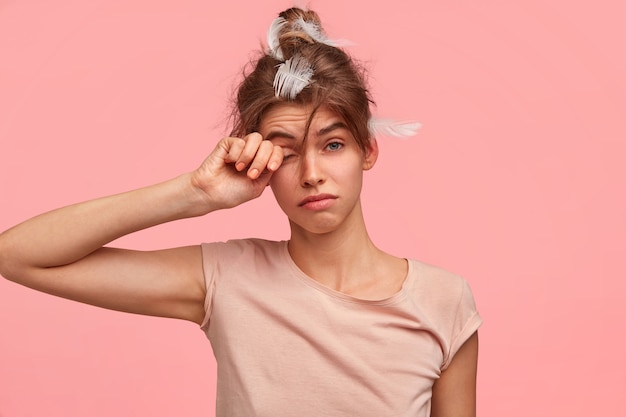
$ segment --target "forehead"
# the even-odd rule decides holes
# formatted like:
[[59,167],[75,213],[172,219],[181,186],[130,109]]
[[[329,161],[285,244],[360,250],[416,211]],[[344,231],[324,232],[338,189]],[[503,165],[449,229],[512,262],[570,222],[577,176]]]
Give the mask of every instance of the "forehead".
[[325,107],[318,108],[312,116],[313,108],[309,106],[291,103],[281,103],[271,107],[264,115],[261,120],[260,127],[260,132],[265,136],[273,130],[278,129],[286,131],[290,133],[302,135],[310,118],[310,132],[316,132],[328,126],[335,124],[342,123],[343,119],[336,113]]

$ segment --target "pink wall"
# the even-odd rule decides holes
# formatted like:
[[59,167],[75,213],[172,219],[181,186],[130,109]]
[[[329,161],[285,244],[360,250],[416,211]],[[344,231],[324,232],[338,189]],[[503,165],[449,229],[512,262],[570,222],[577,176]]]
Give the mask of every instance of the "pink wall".
[[[472,285],[482,316],[478,402],[480,416],[624,416],[624,355],[626,212],[626,96],[623,9],[616,1],[573,2],[561,0],[354,1],[314,0],[311,6],[321,14],[331,35],[356,41],[352,53],[368,63],[381,117],[418,118],[425,126],[415,140],[382,140],[379,165],[367,174],[364,203],[373,238],[384,249],[444,266],[465,276]],[[208,2],[23,0],[0,2],[0,230],[56,206],[153,183],[195,168],[224,132],[225,102],[250,51],[258,46],[274,13],[291,4],[287,1]],[[106,311],[43,295],[2,280],[0,284],[0,416],[213,416],[214,366],[208,341],[193,324]],[[269,193],[261,199],[231,211],[168,225],[122,239],[120,244],[145,249],[248,236],[286,238],[287,226]]]

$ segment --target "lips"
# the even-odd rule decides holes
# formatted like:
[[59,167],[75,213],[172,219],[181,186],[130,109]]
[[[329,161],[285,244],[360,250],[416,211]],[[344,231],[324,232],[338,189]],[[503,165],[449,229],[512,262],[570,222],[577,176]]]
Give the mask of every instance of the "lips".
[[299,203],[299,206],[305,206],[314,204],[318,202],[321,202],[325,200],[333,200],[337,198],[337,196],[329,194],[319,194],[315,195],[312,195],[305,198]]

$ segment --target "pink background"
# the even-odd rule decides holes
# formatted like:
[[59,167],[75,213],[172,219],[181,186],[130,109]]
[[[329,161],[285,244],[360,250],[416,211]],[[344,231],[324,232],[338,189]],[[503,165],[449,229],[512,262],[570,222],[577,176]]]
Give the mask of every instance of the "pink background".
[[[379,164],[367,176],[363,198],[372,237],[384,250],[448,267],[469,279],[483,318],[477,408],[480,416],[624,416],[624,355],[626,212],[625,186],[626,108],[625,11],[618,1],[511,0],[359,1],[314,0],[310,5],[320,13],[331,36],[357,42],[349,51],[369,65],[379,116],[420,119],[425,128],[411,141],[382,139]],[[206,2],[196,1],[70,1],[0,0],[0,231],[37,213],[65,204],[150,184],[195,168],[224,133],[228,97],[251,51],[257,48],[276,12],[292,4],[287,1]],[[215,365],[208,342],[195,325],[179,321],[121,314],[55,298],[0,280],[0,416],[213,416]],[[117,244],[146,249],[249,236],[285,239],[288,225],[268,192],[263,197],[236,209],[167,225],[121,239]]]

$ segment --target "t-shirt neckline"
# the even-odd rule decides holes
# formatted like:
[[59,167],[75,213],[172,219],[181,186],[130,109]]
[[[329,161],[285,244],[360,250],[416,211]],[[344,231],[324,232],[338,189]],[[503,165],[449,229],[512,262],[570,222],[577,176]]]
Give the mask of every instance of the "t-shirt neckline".
[[310,287],[332,298],[346,302],[365,305],[376,306],[381,306],[394,304],[406,298],[406,289],[413,278],[414,274],[414,266],[410,259],[407,259],[407,273],[400,289],[394,294],[386,298],[373,300],[367,299],[363,299],[346,294],[335,290],[320,283],[306,274],[297,265],[289,253],[288,248],[288,240],[281,241],[280,252],[285,261],[292,270],[297,278]]

